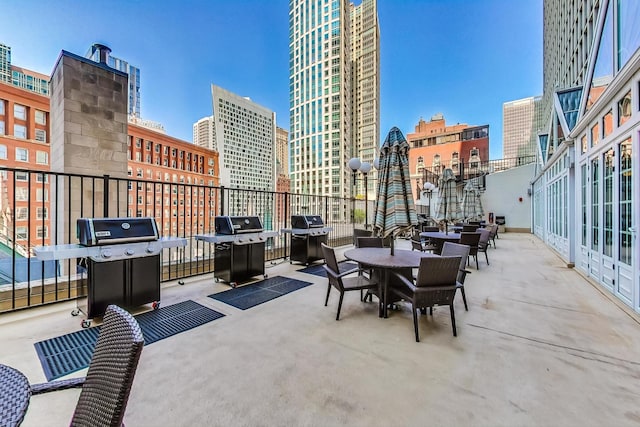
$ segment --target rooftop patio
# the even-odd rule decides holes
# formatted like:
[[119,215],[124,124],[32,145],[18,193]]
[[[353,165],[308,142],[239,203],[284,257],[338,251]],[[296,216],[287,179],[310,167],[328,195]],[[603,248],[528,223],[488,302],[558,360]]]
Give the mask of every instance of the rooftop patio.
[[[270,277],[281,275],[313,282],[312,285],[243,312],[206,296],[229,288],[213,281],[212,274],[187,278],[183,287],[167,281],[162,288],[162,306],[190,299],[227,315],[220,319],[144,347],[125,416],[126,425],[474,425],[637,425],[640,421],[637,386],[640,375],[640,337],[637,316],[569,268],[537,238],[529,234],[503,233],[489,252],[490,267],[481,258],[479,272],[472,268],[465,285],[470,310],[465,313],[461,298],[456,301],[457,338],[452,336],[448,308],[436,308],[432,317],[420,316],[421,343],[415,343],[410,310],[405,305],[385,319],[377,318],[377,303],[360,303],[357,293],[347,293],[339,322],[334,321],[338,292],[332,292],[328,307],[323,307],[327,279],[297,271],[302,267],[284,262],[267,268]],[[34,347],[34,342],[79,330],[79,319],[69,315],[76,303],[69,301],[1,315],[0,334],[3,338],[0,362],[23,371],[32,383],[46,381]],[[80,390],[69,390],[33,397],[23,426],[66,425],[70,419]],[[410,248],[409,241],[399,240],[397,247]]]

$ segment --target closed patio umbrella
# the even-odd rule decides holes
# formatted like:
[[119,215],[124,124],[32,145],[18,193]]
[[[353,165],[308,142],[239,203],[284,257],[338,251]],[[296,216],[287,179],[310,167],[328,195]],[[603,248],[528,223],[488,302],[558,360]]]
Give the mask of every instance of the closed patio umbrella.
[[462,210],[464,219],[468,221],[474,221],[482,219],[484,213],[480,197],[480,192],[470,179],[464,187],[463,192]]
[[455,176],[451,168],[444,169],[444,171],[439,183],[439,187],[438,191],[439,197],[439,202],[436,217],[437,220],[445,222],[445,232],[448,233],[447,223],[462,220],[463,216],[457,193]]
[[381,149],[379,161],[378,186],[375,207],[374,229],[381,238],[391,237],[391,254],[394,255],[394,238],[403,231],[411,230],[417,222],[417,217],[411,190],[408,154],[409,146],[403,134],[397,127],[392,127]]

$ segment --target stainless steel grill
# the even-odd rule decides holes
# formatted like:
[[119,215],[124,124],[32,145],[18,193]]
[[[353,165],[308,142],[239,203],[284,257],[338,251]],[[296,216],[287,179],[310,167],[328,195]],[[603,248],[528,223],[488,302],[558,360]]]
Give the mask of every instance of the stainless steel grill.
[[332,232],[332,227],[326,227],[320,215],[292,215],[291,220],[292,228],[285,228],[280,231],[284,233],[291,234],[291,249],[290,262],[299,262],[307,265],[315,261],[324,259],[322,252],[321,243],[327,243],[328,235],[331,230]]
[[39,260],[53,260],[76,259],[80,271],[87,274],[81,280],[85,298],[79,298],[77,308],[72,314],[76,315],[82,312],[88,317],[82,322],[82,327],[88,327],[92,318],[102,316],[109,304],[115,304],[125,307],[134,307],[153,302],[153,308],[159,307],[160,295],[160,256],[162,249],[185,246],[188,242],[183,238],[159,238],[155,219],[150,217],[142,218],[82,218],[77,220],[77,238],[80,243],[37,247],[33,249]]
[[264,231],[259,216],[219,216],[214,218],[216,234],[200,234],[195,236],[196,240],[215,244],[214,261],[214,273],[216,282],[222,280],[234,287],[240,282],[261,274],[266,279],[265,268],[265,244],[268,239],[278,235],[278,231]]

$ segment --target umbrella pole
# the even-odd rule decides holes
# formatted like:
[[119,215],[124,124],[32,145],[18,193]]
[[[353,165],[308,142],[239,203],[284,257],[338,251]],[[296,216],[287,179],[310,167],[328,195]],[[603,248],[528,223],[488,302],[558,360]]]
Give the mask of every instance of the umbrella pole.
[[445,235],[448,235],[448,227],[447,212],[449,193],[448,188],[448,184],[449,183],[445,184],[445,196],[444,203],[445,201],[444,213],[445,231]]
[[391,234],[390,245],[390,255],[393,256],[394,256],[394,236],[395,235]]

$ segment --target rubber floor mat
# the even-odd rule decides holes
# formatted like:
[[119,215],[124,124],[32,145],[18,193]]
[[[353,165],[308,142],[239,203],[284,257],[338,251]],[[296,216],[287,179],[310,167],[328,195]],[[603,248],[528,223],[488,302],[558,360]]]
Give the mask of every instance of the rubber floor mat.
[[285,277],[278,276],[257,282],[210,295],[209,297],[242,310],[247,309],[311,285],[313,283]]
[[[326,277],[326,271],[323,266],[323,264],[319,265],[314,265],[298,270],[297,271],[309,274],[312,274],[317,276]],[[343,261],[338,264],[341,273],[348,270],[353,269],[358,267],[357,263],[350,261]]]
[[[100,327],[97,326],[35,343],[35,348],[48,382],[89,366],[98,336]],[[223,314],[190,300],[139,314],[135,317],[143,333],[146,345],[194,328],[224,316]]]

